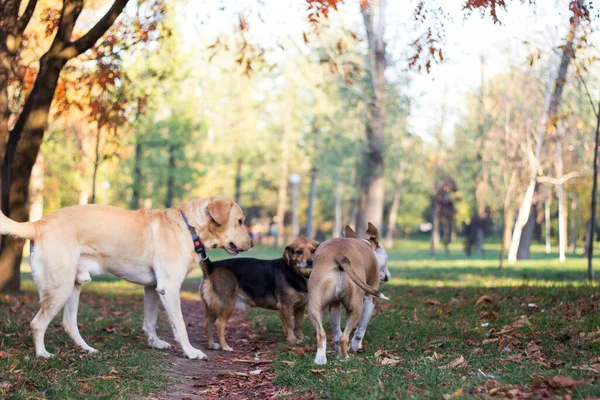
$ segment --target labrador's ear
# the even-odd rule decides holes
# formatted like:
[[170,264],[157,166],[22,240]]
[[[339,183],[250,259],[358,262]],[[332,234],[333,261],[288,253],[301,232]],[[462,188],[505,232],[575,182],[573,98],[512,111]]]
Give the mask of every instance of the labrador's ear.
[[373,247],[378,248],[379,246],[379,234],[378,230],[373,224],[369,222],[368,224],[368,228],[366,232],[368,237],[370,241],[374,243],[376,245]]
[[213,220],[219,225],[224,225],[228,222],[231,209],[233,205],[233,201],[226,199],[220,199],[212,201],[208,204],[207,208],[210,215]]
[[348,224],[345,228],[344,233],[346,238],[355,238],[357,237],[355,232]]
[[291,247],[292,246],[287,246],[284,251],[283,257],[287,265],[290,266],[291,264],[291,258],[293,250]]

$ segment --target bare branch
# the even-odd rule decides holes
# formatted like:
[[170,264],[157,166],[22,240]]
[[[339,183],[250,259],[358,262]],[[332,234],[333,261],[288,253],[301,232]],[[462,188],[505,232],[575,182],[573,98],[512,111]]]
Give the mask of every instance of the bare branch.
[[554,185],[558,185],[563,184],[571,179],[575,178],[582,177],[585,175],[579,172],[571,172],[565,175],[564,175],[560,178],[556,178],[544,176],[541,176],[537,177],[537,181],[541,183],[549,183]]
[[83,36],[74,42],[71,43],[63,52],[68,58],[72,58],[84,52],[93,46],[113,24],[114,22],[121,13],[129,0],[116,0],[111,7],[103,17]]
[[583,85],[589,100],[593,112],[596,117],[597,118],[598,118],[600,111],[600,106],[597,112],[596,108],[593,100],[590,93],[586,82],[583,78],[580,73],[580,69],[577,65],[575,69],[576,70],[576,74],[579,80],[582,84]]
[[37,0],[30,0],[25,10],[22,15],[19,19],[15,28],[15,33],[14,31],[15,36],[21,36],[28,24],[35,10],[37,4]]

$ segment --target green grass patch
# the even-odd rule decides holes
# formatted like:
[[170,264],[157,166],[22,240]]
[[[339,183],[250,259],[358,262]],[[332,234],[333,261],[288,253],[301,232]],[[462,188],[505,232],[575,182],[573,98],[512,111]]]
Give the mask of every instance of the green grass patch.
[[[333,399],[376,398],[433,398],[488,395],[496,390],[510,390],[530,393],[544,390],[557,395],[569,392],[575,398],[600,395],[599,374],[593,370],[600,368],[600,301],[598,284],[589,284],[584,281],[586,264],[582,254],[572,256],[565,264],[558,263],[556,254],[545,255],[541,246],[532,246],[533,260],[505,266],[503,271],[498,270],[498,243],[488,244],[483,258],[466,258],[457,243],[448,256],[438,254],[436,261],[431,259],[427,243],[422,241],[404,241],[390,251],[389,267],[393,277],[392,282],[382,286],[382,291],[391,298],[391,302],[379,302],[377,314],[372,318],[365,339],[367,348],[346,361],[337,360],[330,337],[328,343],[328,364],[324,367],[313,364],[316,347],[314,330],[309,322],[305,321],[305,332],[309,338],[306,345],[292,348],[284,344],[279,320],[276,314],[257,309],[252,312],[256,324],[268,327],[265,338],[278,338],[281,342],[275,364],[278,384]],[[582,382],[571,388],[550,387],[549,379],[558,375]],[[397,366],[385,366],[374,355],[382,347]],[[327,311],[324,316],[327,332],[331,332]],[[482,296],[490,296],[492,300],[476,304]],[[449,366],[463,357],[464,361],[455,366]]]

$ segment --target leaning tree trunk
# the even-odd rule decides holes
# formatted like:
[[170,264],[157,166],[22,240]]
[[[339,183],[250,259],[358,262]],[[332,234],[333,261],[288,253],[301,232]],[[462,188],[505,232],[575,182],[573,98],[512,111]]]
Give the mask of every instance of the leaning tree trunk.
[[317,181],[318,171],[314,165],[311,171],[310,193],[308,206],[307,209],[307,214],[306,237],[313,239],[315,235],[314,228],[314,212],[316,200],[317,192]]
[[553,66],[551,62],[550,69],[550,74],[546,91],[546,98],[544,110],[538,127],[535,160],[532,161],[530,182],[520,208],[518,217],[515,226],[508,257],[510,262],[515,262],[520,244],[522,231],[529,218],[529,214],[536,185],[538,176],[540,171],[538,166],[541,156],[542,145],[545,134],[554,129],[558,121],[558,111],[569,65],[574,54],[573,43],[576,32],[579,22],[579,18],[573,17],[571,20],[571,26],[566,45],[563,48],[561,60],[556,78],[554,81],[554,89],[550,97],[550,86]]
[[364,22],[368,39],[368,45],[370,76],[369,82],[371,94],[367,107],[366,129],[367,145],[362,183],[364,199],[361,203],[361,207],[357,229],[359,235],[367,230],[367,223],[370,222],[380,229],[382,225],[384,198],[384,159],[383,155],[385,119],[385,78],[386,58],[384,38],[385,18],[385,0],[374,0],[369,3],[369,7],[361,7]]
[[537,213],[537,209],[536,205],[532,205],[528,220],[522,232],[520,243],[518,248],[517,257],[518,260],[526,260],[530,258],[530,247],[534,234],[536,223]]
[[[104,16],[85,34],[75,41],[71,40],[74,27],[83,6],[83,0],[70,0],[63,3],[57,31],[49,50],[40,60],[40,68],[34,84],[14,127],[10,132],[1,169],[2,186],[1,191],[1,202],[2,212],[14,221],[23,222],[28,220],[28,209],[29,183],[33,166],[38,154],[48,122],[50,108],[61,70],[68,61],[91,48],[113,23],[129,0],[116,0]],[[24,240],[3,235],[0,253],[0,291],[20,291],[20,265]],[[0,92],[4,89],[0,86]]]

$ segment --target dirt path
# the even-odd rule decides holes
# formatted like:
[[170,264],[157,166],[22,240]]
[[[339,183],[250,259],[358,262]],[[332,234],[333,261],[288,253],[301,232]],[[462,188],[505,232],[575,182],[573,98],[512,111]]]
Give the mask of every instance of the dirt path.
[[[220,351],[208,350],[203,330],[204,316],[198,301],[182,300],[182,310],[184,314],[191,343],[205,352],[208,356],[208,361],[189,360],[183,357],[180,348],[172,351],[173,376],[180,381],[173,386],[164,394],[167,399],[208,399],[221,398],[244,399],[262,399],[290,397],[293,393],[291,390],[274,385],[273,381],[275,377],[272,371],[272,360],[276,347],[276,341],[269,342],[259,338],[259,332],[252,328],[252,321],[246,317],[244,312],[236,310],[227,325],[227,341],[235,350],[230,353]],[[293,398],[298,398],[295,393]]]

